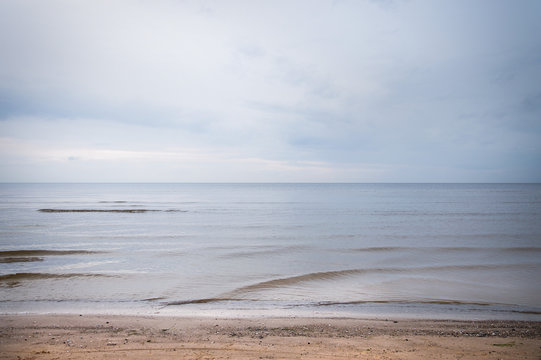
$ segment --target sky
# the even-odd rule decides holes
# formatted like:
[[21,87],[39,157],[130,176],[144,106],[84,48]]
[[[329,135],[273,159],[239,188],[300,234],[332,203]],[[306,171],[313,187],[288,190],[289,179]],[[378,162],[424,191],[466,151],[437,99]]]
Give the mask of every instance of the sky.
[[541,0],[266,0],[167,1],[77,0],[0,0],[0,182],[541,182]]

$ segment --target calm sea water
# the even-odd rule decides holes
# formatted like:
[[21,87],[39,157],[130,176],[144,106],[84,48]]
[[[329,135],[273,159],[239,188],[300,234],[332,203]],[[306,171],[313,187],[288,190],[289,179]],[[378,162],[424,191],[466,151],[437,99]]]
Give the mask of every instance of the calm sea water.
[[506,318],[541,320],[541,185],[537,184],[1,184],[0,189],[0,312],[70,312],[228,316],[275,315],[340,316],[389,316],[468,318]]

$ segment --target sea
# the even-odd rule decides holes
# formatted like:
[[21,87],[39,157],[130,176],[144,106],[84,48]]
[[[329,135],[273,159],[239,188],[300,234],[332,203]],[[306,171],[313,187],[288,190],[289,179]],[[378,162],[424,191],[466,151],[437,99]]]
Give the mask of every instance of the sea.
[[284,184],[52,184],[0,184],[0,314],[49,313],[232,317],[317,317],[541,320],[541,184],[356,184],[330,183]]

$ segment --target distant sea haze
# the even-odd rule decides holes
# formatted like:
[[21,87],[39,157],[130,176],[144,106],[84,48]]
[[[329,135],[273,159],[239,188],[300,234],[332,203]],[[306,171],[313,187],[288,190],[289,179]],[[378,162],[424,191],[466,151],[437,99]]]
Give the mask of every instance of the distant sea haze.
[[0,313],[43,312],[201,315],[216,316],[306,315],[313,316],[400,316],[413,317],[541,320],[541,184],[0,184]]

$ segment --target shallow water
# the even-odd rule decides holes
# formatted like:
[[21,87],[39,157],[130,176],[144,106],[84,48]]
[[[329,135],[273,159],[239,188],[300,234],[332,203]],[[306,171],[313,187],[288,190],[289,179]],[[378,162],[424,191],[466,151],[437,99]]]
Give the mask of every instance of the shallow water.
[[1,184],[0,189],[0,312],[101,312],[187,314],[251,314],[366,315],[403,314],[415,316],[541,319],[541,185],[535,184]]

